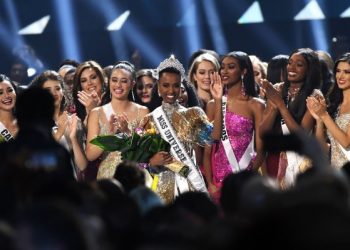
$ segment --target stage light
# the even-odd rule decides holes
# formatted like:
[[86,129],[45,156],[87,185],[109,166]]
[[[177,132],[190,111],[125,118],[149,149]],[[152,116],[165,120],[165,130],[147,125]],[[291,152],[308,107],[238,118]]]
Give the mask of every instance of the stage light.
[[255,1],[246,11],[239,19],[238,22],[240,24],[259,23],[260,23],[264,22],[264,18],[258,1]]
[[130,10],[126,11],[121,15],[117,18],[111,23],[108,25],[107,30],[112,31],[120,30],[129,16],[130,15],[130,11],[128,11]]
[[318,4],[316,0],[312,0],[294,17],[294,20],[298,20],[296,21],[303,20],[310,20],[325,19],[324,13]]
[[50,15],[46,15],[38,20],[26,26],[18,31],[18,34],[21,35],[31,35],[42,34],[47,26],[48,23],[50,19]]
[[341,13],[340,17],[343,18],[350,18],[350,7],[348,8],[343,12]]

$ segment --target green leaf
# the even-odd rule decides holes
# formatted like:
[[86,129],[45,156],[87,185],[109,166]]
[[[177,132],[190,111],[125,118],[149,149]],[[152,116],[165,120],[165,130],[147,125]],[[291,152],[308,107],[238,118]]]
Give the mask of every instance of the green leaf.
[[101,148],[105,151],[111,152],[116,151],[122,151],[120,150],[126,147],[126,140],[125,138],[121,138],[114,135],[100,135],[90,141],[89,142]]

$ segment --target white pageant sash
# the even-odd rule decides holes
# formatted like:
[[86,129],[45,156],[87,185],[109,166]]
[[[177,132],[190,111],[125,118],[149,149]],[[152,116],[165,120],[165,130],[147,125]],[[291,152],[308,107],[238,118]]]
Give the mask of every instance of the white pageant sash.
[[254,131],[252,137],[252,138],[243,155],[238,163],[235,155],[233,151],[231,143],[230,143],[225,123],[227,103],[227,97],[223,95],[222,100],[222,131],[221,140],[228,160],[232,169],[232,172],[235,173],[241,171],[245,169],[249,166],[249,162],[250,163],[254,153]]
[[107,104],[102,107],[107,119],[108,122],[109,120],[111,115],[114,114],[115,114],[112,108],[111,103],[109,103]]
[[[285,182],[288,186],[293,185],[297,174],[300,172],[299,168],[304,159],[304,157],[293,151],[286,151],[286,154],[288,165],[286,169],[285,178]],[[284,135],[290,134],[290,132],[286,124],[282,124],[282,131]]]
[[344,154],[346,157],[349,162],[350,160],[350,150],[345,149],[342,145],[341,146],[339,142],[338,144],[341,150]]
[[[165,140],[170,144],[171,148],[171,153],[175,158],[177,160],[183,163],[188,166],[190,170],[187,179],[197,191],[207,192],[206,186],[202,176],[199,172],[198,169],[186,151],[184,147],[177,137],[175,132],[167,117],[162,108],[163,107],[159,107],[152,112],[153,118],[159,132],[164,140]],[[186,179],[178,175],[176,175],[176,180],[182,182]],[[182,185],[177,185],[181,189]],[[182,178],[178,178],[178,176]]]
[[4,139],[4,140],[8,142],[9,141],[13,139],[13,137],[10,132],[3,124],[3,123],[0,122],[0,137],[1,135]]

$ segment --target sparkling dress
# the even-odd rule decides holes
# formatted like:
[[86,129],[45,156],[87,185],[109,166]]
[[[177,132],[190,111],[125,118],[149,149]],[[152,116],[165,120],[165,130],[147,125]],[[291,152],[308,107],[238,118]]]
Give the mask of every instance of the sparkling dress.
[[[254,123],[252,119],[234,113],[227,110],[225,120],[226,128],[233,151],[238,162],[239,162],[249,144],[252,139],[253,134],[254,130]],[[224,179],[228,174],[232,173],[232,169],[227,158],[225,150],[222,141],[218,143],[213,145],[212,150],[211,164],[212,168],[212,175],[214,184],[220,189],[222,183]],[[252,160],[248,167],[248,169],[252,167]]]
[[[117,165],[122,162],[121,154],[118,150],[113,152],[103,152],[101,157],[100,158],[101,162],[98,168],[97,177],[97,179],[102,179],[111,178],[113,177],[116,170]],[[110,134],[109,131],[109,124],[104,121],[104,119],[102,119],[102,114],[104,117],[106,116],[101,107],[99,110],[99,115],[98,113],[99,119],[100,135],[105,135]],[[139,113],[139,109],[138,108],[137,118],[133,121],[128,123],[128,127],[130,131],[133,131],[138,125],[140,121]]]
[[[333,137],[328,131],[327,133],[330,140],[331,150],[331,165],[337,169],[340,169],[348,160],[346,156],[343,152],[340,145],[339,144]],[[337,115],[335,122],[339,127],[342,131],[346,132],[349,127],[350,121],[350,113],[345,113],[343,114]]]
[[[193,130],[194,127],[198,127],[198,123],[208,122],[209,125],[212,126],[207,120],[205,122],[206,116],[202,109],[198,108],[199,107],[186,108],[180,105],[176,102],[173,104],[164,103],[163,101],[162,106],[164,111],[169,121],[173,127],[179,140],[183,145],[186,151],[195,163],[195,157],[193,147],[196,143],[200,143],[198,138],[199,130]],[[161,198],[166,204],[170,203],[174,200],[176,191],[175,178],[176,173],[164,167],[158,168],[158,167],[154,170],[157,173],[151,171],[151,175],[156,176],[157,180],[157,186],[152,188]],[[159,133],[158,129],[154,122],[153,118],[152,113],[147,116],[147,122],[145,126],[146,129],[153,128]],[[173,114],[175,111],[182,114],[188,118],[187,120],[188,122],[187,127],[180,121],[176,120]],[[211,140],[208,138],[201,138],[205,140]],[[193,187],[190,186],[190,190],[194,190]],[[198,119],[201,118],[205,117],[205,119]],[[187,139],[183,138],[187,137]]]

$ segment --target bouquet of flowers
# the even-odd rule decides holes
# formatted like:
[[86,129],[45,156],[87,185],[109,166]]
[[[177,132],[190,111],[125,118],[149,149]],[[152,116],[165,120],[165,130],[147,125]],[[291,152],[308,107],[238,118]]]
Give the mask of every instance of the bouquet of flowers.
[[[110,152],[117,151],[121,152],[122,158],[124,160],[128,160],[133,161],[139,163],[147,163],[154,154],[161,151],[170,152],[170,144],[166,141],[158,134],[154,128],[145,131],[139,128],[136,128],[129,137],[127,134],[105,135],[100,135],[89,142],[100,147],[105,151]],[[189,172],[189,168],[178,162],[174,162],[165,166],[171,170],[180,174],[184,176],[187,176]]]

